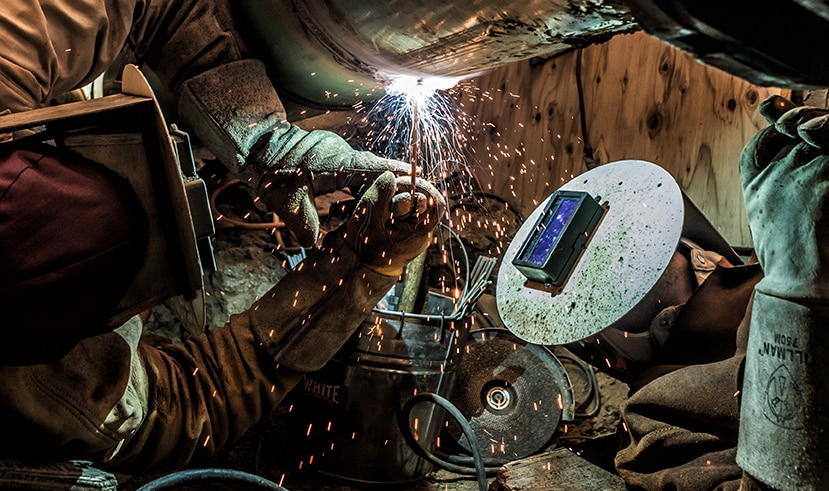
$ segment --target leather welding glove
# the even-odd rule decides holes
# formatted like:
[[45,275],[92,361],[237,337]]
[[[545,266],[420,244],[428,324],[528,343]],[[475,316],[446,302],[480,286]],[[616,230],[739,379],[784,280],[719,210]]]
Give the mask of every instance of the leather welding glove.
[[373,182],[376,177],[387,170],[405,175],[412,167],[399,161],[381,158],[369,152],[353,150],[345,140],[334,133],[322,130],[306,131],[287,122],[283,106],[266,72],[264,64],[258,60],[249,59],[235,61],[215,67],[184,82],[179,90],[178,113],[206,146],[227,166],[258,192],[262,202],[281,218],[303,247],[314,245],[320,232],[314,197],[348,187],[356,190]]
[[745,147],[741,161],[741,176],[747,214],[757,255],[765,275],[757,286],[757,290],[776,297],[807,301],[829,301],[829,243],[824,235],[829,229],[829,139],[829,110],[810,107],[800,107],[788,110],[775,119],[775,115],[787,101],[780,96],[774,96],[761,103],[760,111],[774,125],[759,132]]
[[796,108],[783,98],[775,96],[762,102],[759,110],[773,125],[761,131],[746,145],[741,157],[741,176],[746,207],[757,257],[764,271],[764,278],[757,284],[751,317],[742,398],[737,463],[751,476],[776,489],[829,489],[829,469],[825,465],[829,452],[825,440],[829,425],[824,413],[829,401],[829,377],[820,363],[829,353],[829,251],[829,123],[829,110],[814,108]]
[[[259,325],[269,325],[272,318],[284,317],[286,308],[289,312],[298,307],[300,315],[292,320],[293,329],[280,338],[263,338],[262,342],[272,351],[277,362],[297,371],[304,372],[318,370],[337,352],[368,314],[370,310],[343,309],[344,305],[354,305],[354,295],[371,297],[371,301],[361,301],[361,305],[373,307],[401,275],[406,264],[429,246],[432,231],[438,224],[445,210],[445,203],[438,190],[423,180],[418,180],[416,192],[412,195],[410,180],[396,177],[387,171],[379,177],[358,202],[354,212],[340,228],[326,236],[322,248],[325,260],[311,263],[318,271],[314,274],[287,276],[279,282],[280,292],[292,292],[278,303],[266,298],[256,303],[251,312],[252,320]],[[314,293],[331,289],[331,293],[319,300]]]
[[[344,232],[326,237],[325,246],[337,247],[339,242],[343,242],[356,253],[359,259],[368,267],[379,273],[399,277],[406,265],[428,247],[429,235],[421,232],[435,228],[445,209],[445,202],[439,191],[425,180],[417,178],[415,194],[411,193],[411,179],[407,177],[395,177],[393,173],[387,172],[380,176],[361,198],[346,224]],[[378,203],[389,203],[389,208],[384,214]]]

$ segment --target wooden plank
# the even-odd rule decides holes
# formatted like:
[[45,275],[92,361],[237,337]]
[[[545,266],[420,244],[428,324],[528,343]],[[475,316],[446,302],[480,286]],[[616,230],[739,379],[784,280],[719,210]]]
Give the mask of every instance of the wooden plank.
[[[740,186],[738,164],[743,145],[766,123],[756,111],[757,105],[769,94],[789,95],[789,91],[755,86],[715,68],[702,65],[691,56],[641,32],[630,35],[618,35],[605,43],[583,49],[582,74],[588,138],[598,164],[625,159],[645,159],[668,169],[686,193],[732,245],[747,246],[751,245]],[[576,78],[576,51],[544,61],[514,63],[469,81],[459,99],[465,111],[476,118],[480,127],[471,146],[477,167],[476,174],[484,189],[513,200],[525,214],[563,183],[586,170]]]
[[101,112],[123,108],[146,102],[151,99],[132,95],[116,94],[102,98],[69,103],[0,116],[0,133],[8,133],[24,129],[28,129],[53,122],[75,117],[97,114]]
[[508,463],[500,469],[490,489],[494,491],[622,491],[627,489],[623,480],[619,477],[577,456],[565,448],[559,448],[551,451]]

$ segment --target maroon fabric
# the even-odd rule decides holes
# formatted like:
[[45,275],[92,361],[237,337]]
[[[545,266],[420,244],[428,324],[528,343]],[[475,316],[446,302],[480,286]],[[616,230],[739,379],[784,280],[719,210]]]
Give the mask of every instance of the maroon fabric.
[[106,321],[142,264],[146,242],[146,217],[134,192],[126,181],[107,169],[76,154],[47,145],[39,145],[35,148],[0,151],[0,337],[0,363],[30,363],[46,361],[67,352],[81,338],[107,330]]

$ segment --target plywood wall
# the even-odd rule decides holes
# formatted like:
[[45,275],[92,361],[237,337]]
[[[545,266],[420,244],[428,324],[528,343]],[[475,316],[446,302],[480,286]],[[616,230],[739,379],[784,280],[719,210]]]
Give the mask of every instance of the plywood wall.
[[[587,47],[582,52],[581,65],[588,140],[599,164],[624,159],[644,159],[661,165],[676,178],[682,188],[732,245],[747,246],[751,243],[740,190],[738,163],[742,147],[757,130],[767,125],[756,111],[758,103],[771,93],[789,94],[778,89],[757,87],[714,68],[701,65],[693,57],[643,33],[616,36],[604,44]],[[465,111],[479,123],[475,141],[471,144],[477,176],[483,188],[510,199],[527,214],[561,184],[587,169],[583,157],[583,144],[576,79],[577,55],[576,50],[550,59],[511,64],[470,81],[459,96]]]

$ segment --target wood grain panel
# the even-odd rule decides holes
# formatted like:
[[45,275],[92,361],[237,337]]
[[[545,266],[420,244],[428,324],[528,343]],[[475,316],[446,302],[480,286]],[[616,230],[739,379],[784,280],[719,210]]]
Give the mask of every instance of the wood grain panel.
[[[732,245],[747,246],[751,244],[740,188],[738,162],[743,146],[758,129],[767,125],[756,111],[758,103],[773,92],[789,96],[789,91],[755,86],[715,68],[702,65],[690,55],[642,33],[616,36],[606,43],[585,48],[582,53],[582,75],[588,139],[598,164],[624,159],[643,159],[667,168],[685,191]],[[458,97],[465,111],[477,121],[476,139],[472,144],[476,174],[483,188],[513,201],[526,214],[565,181],[586,170],[576,78],[577,54],[575,50],[547,60],[534,60],[507,65],[470,81]]]

